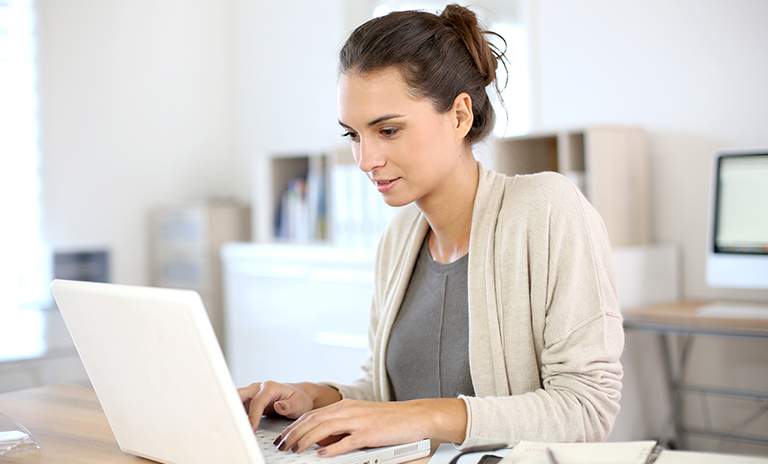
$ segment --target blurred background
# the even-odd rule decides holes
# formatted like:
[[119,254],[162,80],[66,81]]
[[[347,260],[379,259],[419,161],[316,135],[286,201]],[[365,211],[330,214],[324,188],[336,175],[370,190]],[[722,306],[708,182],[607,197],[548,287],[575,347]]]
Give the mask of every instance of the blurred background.
[[[318,232],[293,233],[279,230],[279,216],[289,208],[281,196],[295,177],[319,162],[324,173],[340,165],[324,182],[350,175],[348,151],[336,121],[336,55],[348,32],[372,16],[403,8],[442,9],[443,3],[364,0],[109,0],[0,0],[0,131],[0,186],[4,207],[0,245],[0,391],[55,381],[83,381],[82,370],[60,321],[39,308],[51,308],[48,284],[53,276],[79,276],[125,284],[158,285],[159,234],[182,240],[196,234],[184,225],[206,223],[217,206],[233,207],[232,228],[221,241],[329,243],[371,252],[379,226],[362,236],[331,231],[329,216]],[[478,0],[471,3],[484,22],[506,38],[510,62],[509,79],[495,137],[500,138],[613,125],[642,128],[647,137],[649,242],[674,245],[679,261],[677,296],[683,299],[735,299],[768,302],[768,290],[710,289],[704,279],[711,158],[715,150],[732,147],[768,146],[768,27],[768,2],[761,0]],[[767,386],[765,347],[718,345],[711,352],[737,351],[756,386]],[[478,157],[493,166],[495,139],[477,147]],[[164,269],[183,281],[189,267],[171,265]],[[342,213],[352,216],[359,210],[348,204]],[[218,241],[208,252],[219,255]]]

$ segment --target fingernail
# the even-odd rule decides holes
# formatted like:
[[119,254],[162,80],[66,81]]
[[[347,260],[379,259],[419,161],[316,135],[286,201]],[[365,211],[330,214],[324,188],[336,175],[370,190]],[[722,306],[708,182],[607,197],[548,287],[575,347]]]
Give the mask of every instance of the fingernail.
[[282,402],[277,402],[276,405],[278,405],[284,412],[287,409],[284,403]]
[[284,446],[285,448],[285,440],[282,440],[278,446],[278,450],[281,451],[285,451]]
[[277,445],[276,446],[283,440],[282,434],[278,435],[276,439],[274,440],[273,445]]
[[294,454],[295,453],[298,451],[299,447],[299,445],[297,444],[295,445],[291,448],[291,450]]
[[325,456],[327,454],[327,450],[325,448],[321,448],[318,452],[317,454],[320,456]]

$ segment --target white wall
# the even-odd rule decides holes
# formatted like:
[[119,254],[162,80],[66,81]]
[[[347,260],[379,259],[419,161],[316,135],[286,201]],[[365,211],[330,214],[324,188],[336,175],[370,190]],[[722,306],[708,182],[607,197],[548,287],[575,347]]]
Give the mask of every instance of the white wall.
[[768,59],[768,29],[764,26],[768,13],[768,2],[761,0],[620,0],[544,1],[532,0],[533,52],[537,58],[534,80],[537,86],[535,124],[541,129],[584,126],[590,124],[637,124],[646,128],[650,134],[652,206],[656,241],[678,243],[682,248],[684,296],[688,298],[732,298],[768,300],[768,291],[726,291],[706,288],[704,278],[710,160],[714,150],[731,147],[768,146]]
[[269,181],[268,157],[278,154],[299,154],[327,152],[343,142],[337,121],[336,98],[336,68],[338,51],[346,34],[344,25],[345,13],[343,0],[328,0],[320,2],[301,0],[270,1],[258,0],[236,0],[236,45],[237,145],[240,159],[247,163],[242,169],[251,175],[254,216],[254,235],[262,238],[270,236],[273,220],[266,211],[257,207],[268,197]]
[[87,246],[107,246],[112,252],[113,280],[121,283],[148,284],[147,212],[157,205],[203,199],[212,195],[235,195],[247,199],[248,191],[245,177],[239,176],[234,141],[233,4],[216,0],[109,0],[36,1],[40,100],[40,134],[44,236],[54,247]]

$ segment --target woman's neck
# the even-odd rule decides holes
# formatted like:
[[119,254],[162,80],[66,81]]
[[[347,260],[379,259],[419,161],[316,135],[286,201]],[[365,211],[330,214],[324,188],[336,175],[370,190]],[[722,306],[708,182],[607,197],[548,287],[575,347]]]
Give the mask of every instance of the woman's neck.
[[445,188],[427,202],[418,205],[425,215],[430,227],[428,242],[429,250],[432,257],[436,262],[447,264],[455,261],[468,253],[472,216],[479,175],[479,168],[473,157],[471,162],[452,179],[446,182]]

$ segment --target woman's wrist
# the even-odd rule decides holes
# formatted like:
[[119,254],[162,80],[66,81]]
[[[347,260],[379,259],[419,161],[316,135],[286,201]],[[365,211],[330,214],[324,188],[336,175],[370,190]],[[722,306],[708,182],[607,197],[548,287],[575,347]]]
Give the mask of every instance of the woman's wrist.
[[313,402],[313,409],[320,408],[332,404],[341,400],[342,396],[338,390],[328,385],[308,382],[297,383],[296,386],[308,394]]
[[427,433],[426,437],[437,440],[451,442],[459,444],[463,442],[465,438],[467,425],[467,413],[466,406],[463,400],[458,398],[445,398],[441,399],[436,399],[414,400],[423,405],[427,412],[425,413]]

